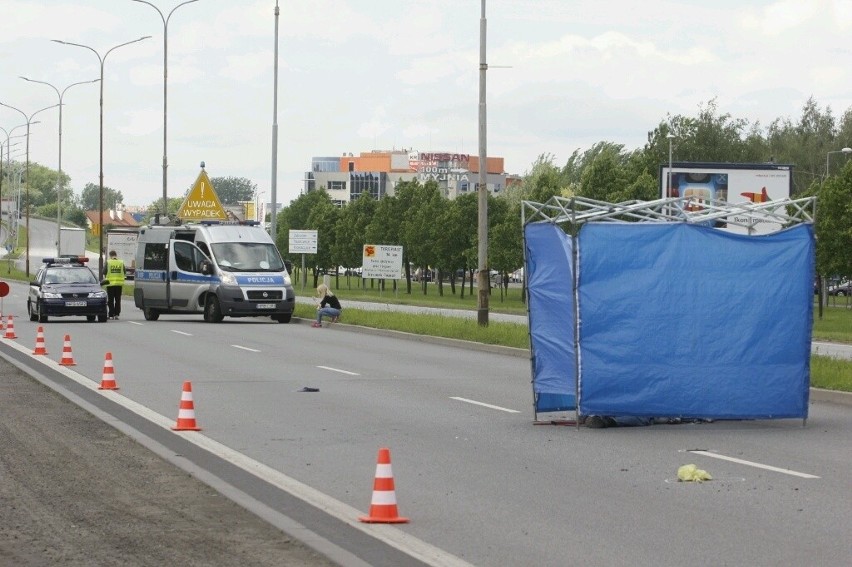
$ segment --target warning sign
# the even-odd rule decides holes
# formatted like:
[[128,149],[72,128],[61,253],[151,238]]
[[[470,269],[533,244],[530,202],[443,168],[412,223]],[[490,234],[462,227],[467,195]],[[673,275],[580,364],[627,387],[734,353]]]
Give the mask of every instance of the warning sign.
[[205,171],[203,168],[180,208],[177,215],[181,220],[227,220],[227,216],[223,208]]

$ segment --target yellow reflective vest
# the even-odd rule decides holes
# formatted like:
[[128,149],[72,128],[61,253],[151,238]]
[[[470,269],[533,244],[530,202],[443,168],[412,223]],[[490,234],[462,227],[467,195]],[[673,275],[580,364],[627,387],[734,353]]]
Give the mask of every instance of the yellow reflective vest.
[[121,259],[115,258],[117,259],[109,259],[106,264],[105,270],[106,274],[106,278],[108,281],[108,286],[123,286],[125,279],[125,268],[124,263]]

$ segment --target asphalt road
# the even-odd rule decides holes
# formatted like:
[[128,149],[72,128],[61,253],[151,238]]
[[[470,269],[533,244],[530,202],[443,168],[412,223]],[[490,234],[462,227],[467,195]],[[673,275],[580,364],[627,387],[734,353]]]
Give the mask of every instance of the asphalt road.
[[[849,433],[852,423],[849,407],[814,401],[807,427],[796,421],[738,422],[597,431],[532,424],[528,359],[404,339],[338,326],[327,329],[250,320],[208,325],[196,317],[165,316],[151,324],[126,300],[123,320],[104,324],[56,320],[46,324],[48,352],[57,360],[63,333],[71,333],[78,365],[73,372],[58,372],[59,383],[73,383],[78,396],[103,404],[110,423],[124,423],[169,449],[161,453],[180,465],[189,459],[204,474],[237,493],[233,497],[284,528],[289,518],[318,549],[372,565],[434,564],[449,565],[565,564],[566,556],[581,563],[683,565],[711,556],[716,564],[842,563],[852,550],[845,535],[852,504],[835,496],[849,493]],[[377,447],[390,446],[401,512],[413,521],[403,526],[366,527],[355,519],[367,510]],[[177,435],[171,432],[181,382],[192,379],[202,433]],[[2,342],[2,351],[30,361],[35,325],[24,320],[18,328],[19,340]],[[712,483],[694,485],[675,482],[676,467],[693,461],[715,476]],[[115,357],[119,393],[97,393],[106,345]],[[21,285],[14,284],[15,310],[22,309]],[[304,511],[283,492],[310,503]],[[141,406],[142,417],[128,415],[134,403]],[[119,412],[110,406],[125,401],[130,405]],[[299,392],[306,385],[320,392]]]

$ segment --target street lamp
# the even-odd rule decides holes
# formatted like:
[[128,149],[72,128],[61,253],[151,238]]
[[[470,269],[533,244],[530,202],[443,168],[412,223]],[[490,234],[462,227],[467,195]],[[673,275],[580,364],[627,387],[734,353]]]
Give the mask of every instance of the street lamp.
[[672,194],[672,142],[675,137],[675,135],[669,132],[666,136],[668,140],[668,177],[667,192],[666,197],[670,197]]
[[481,0],[480,36],[479,91],[478,134],[479,149],[478,226],[477,230],[478,238],[478,281],[477,320],[479,326],[488,326],[489,320],[489,300],[490,284],[487,253],[488,247],[488,200],[487,177],[487,146],[486,97],[486,73],[488,66],[486,62],[486,31],[487,27],[486,12],[486,0]]
[[277,106],[278,98],[278,55],[279,9],[277,0],[274,12],[275,19],[274,64],[273,110],[272,137],[272,152],[271,191],[272,212],[270,226],[270,233],[274,241],[277,241],[277,187],[278,141]]
[[57,43],[85,48],[93,52],[98,58],[100,65],[100,96],[99,100],[100,114],[99,120],[100,124],[99,191],[99,264],[98,273],[103,274],[103,196],[104,190],[103,177],[103,110],[104,66],[106,58],[111,52],[118,48],[150,38],[152,36],[144,36],[137,39],[120,44],[110,48],[102,57],[97,51],[91,47],[86,45],[58,40],[51,40]]
[[164,125],[163,130],[163,161],[162,165],[163,171],[163,215],[166,216],[168,212],[167,191],[167,168],[168,164],[167,157],[167,76],[168,48],[168,23],[171,16],[177,9],[184,5],[199,1],[197,0],[188,0],[179,4],[172,9],[167,16],[164,16],[160,9],[152,3],[145,0],[132,0],[132,1],[146,4],[155,9],[160,16],[164,27],[164,42],[163,103],[163,121]]
[[[14,137],[20,137],[23,135],[15,136],[11,135],[15,130],[26,126],[26,124],[22,124],[12,128],[8,131],[4,128],[0,127],[0,131],[4,132],[6,139],[6,154],[7,170],[11,171],[10,154],[10,149],[12,145],[18,145],[16,144],[11,144],[10,139]],[[0,220],[2,217],[2,173],[0,173]],[[0,172],[2,172],[2,162],[3,156],[2,149],[2,145],[0,145]],[[11,226],[11,214],[9,214],[9,221]]]
[[27,238],[26,249],[26,257],[25,264],[27,277],[29,277],[30,271],[30,252],[29,231],[30,227],[29,216],[29,207],[30,203],[29,198],[29,150],[30,126],[34,123],[32,119],[39,113],[57,106],[53,105],[40,109],[34,112],[28,117],[22,110],[4,103],[0,101],[0,105],[17,111],[24,117],[27,126],[26,141],[26,158],[25,181],[25,196],[26,226],[26,234]]
[[67,86],[61,91],[50,82],[36,80],[21,76],[20,78],[30,82],[43,84],[49,86],[54,89],[58,97],[59,105],[58,144],[58,173],[56,186],[57,198],[57,238],[56,242],[57,250],[57,257],[61,252],[60,248],[61,232],[61,188],[62,166],[62,131],[63,99],[65,92],[74,86],[84,84],[98,82],[98,79],[73,83]]
[[826,172],[825,177],[827,178],[829,174],[829,159],[831,154],[841,153],[848,154],[852,153],[852,148],[848,147],[845,147],[840,150],[834,151],[828,151],[826,159]]

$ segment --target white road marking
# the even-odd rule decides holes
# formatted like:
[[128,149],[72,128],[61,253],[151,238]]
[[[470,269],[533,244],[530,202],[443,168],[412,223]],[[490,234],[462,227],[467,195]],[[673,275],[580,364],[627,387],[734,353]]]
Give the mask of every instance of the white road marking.
[[353,372],[348,371],[325,366],[317,366],[317,368],[323,369],[348,375],[356,376],[360,376],[360,374]]
[[[189,442],[219,457],[336,518],[349,526],[402,551],[428,565],[436,567],[473,567],[473,565],[437,547],[389,525],[366,524],[356,520],[362,512],[268,466],[226,446],[198,432],[172,432]],[[99,382],[94,381],[52,360],[31,354],[30,349],[9,341],[10,346],[22,353],[26,354],[81,385],[111,400],[164,429],[170,432],[174,421],[132,400],[113,390],[98,390]],[[14,365],[25,368],[13,360],[8,360]]]
[[231,345],[232,347],[251,352],[255,352],[258,353],[262,351],[255,349],[238,345]]
[[799,472],[788,469],[781,468],[731,457],[708,451],[702,450],[691,450],[690,453],[701,455],[745,465],[781,473],[808,479],[817,479],[821,477],[805,473]]
[[182,335],[187,336],[193,336],[192,334],[181,331],[175,330],[171,330],[171,332]]
[[449,397],[452,399],[463,402],[493,409],[510,413],[520,413],[520,411],[506,408],[481,402],[460,397]]
[[128,323],[136,325],[143,326],[143,323],[135,321],[125,321]]

